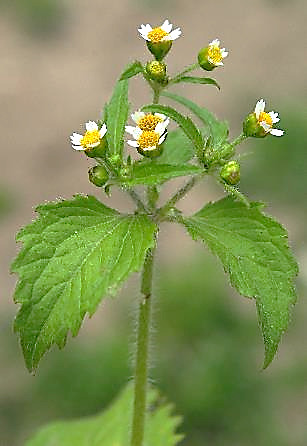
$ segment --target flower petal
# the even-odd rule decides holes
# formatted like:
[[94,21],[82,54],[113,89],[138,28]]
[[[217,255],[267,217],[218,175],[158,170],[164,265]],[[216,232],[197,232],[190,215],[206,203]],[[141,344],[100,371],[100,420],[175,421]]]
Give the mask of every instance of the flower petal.
[[136,148],[140,146],[139,145],[137,141],[132,140],[128,140],[127,143],[131,146]]
[[278,117],[278,113],[276,113],[273,111],[272,111],[268,113],[272,120],[273,124],[274,124],[280,121],[280,118]]
[[276,136],[283,136],[284,132],[283,130],[273,128],[270,130],[270,134]]
[[75,133],[73,133],[70,137],[71,142],[72,144],[77,146],[78,144],[79,146],[83,137],[82,135]]
[[261,99],[256,103],[255,110],[256,118],[258,119],[261,112],[263,112],[265,108],[265,101],[262,99]]
[[72,145],[73,149],[79,151],[83,151],[86,149],[82,146],[76,145]]
[[182,33],[181,29],[179,28],[176,29],[169,33],[167,41],[168,40],[172,40],[172,41],[177,39],[178,38],[179,38]]
[[93,131],[98,130],[98,126],[96,122],[94,121],[88,121],[85,126],[87,131]]
[[141,118],[142,119],[145,115],[145,113],[140,111],[137,111],[132,114],[131,115],[132,120],[133,120],[137,125]]
[[167,131],[165,131],[164,134],[162,134],[159,140],[159,145],[161,145],[165,139],[167,135]]
[[101,128],[99,132],[100,136],[100,138],[103,138],[105,135],[107,131],[107,127],[105,123],[104,123]]
[[217,39],[215,39],[209,43],[209,46],[215,46],[219,47],[220,43],[221,42]]
[[163,24],[160,27],[162,30],[168,33],[170,33],[172,29],[173,25],[167,20],[165,20]]
[[168,125],[170,121],[168,117],[165,121],[161,122],[160,122],[156,125],[155,132],[159,134],[160,136],[165,132],[166,128]]
[[138,139],[142,133],[142,130],[138,127],[129,126],[125,126],[125,131],[130,134],[136,139]]
[[160,118],[164,121],[166,119],[166,115],[165,115],[161,113],[154,113],[154,115]]
[[262,126],[266,133],[270,131],[271,130],[271,126],[264,121],[261,121],[260,124]]

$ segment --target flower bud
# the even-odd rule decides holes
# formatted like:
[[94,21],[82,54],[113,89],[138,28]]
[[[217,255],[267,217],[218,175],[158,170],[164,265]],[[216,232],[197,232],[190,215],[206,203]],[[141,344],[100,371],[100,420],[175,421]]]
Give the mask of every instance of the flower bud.
[[237,161],[233,160],[227,163],[221,168],[220,173],[221,178],[228,184],[232,185],[236,185],[240,180],[240,165]]
[[86,149],[85,152],[88,157],[93,158],[103,158],[105,155],[107,148],[107,142],[105,136],[102,140],[101,138],[100,144],[98,146]]
[[167,69],[166,64],[157,60],[149,62],[146,65],[146,71],[149,76],[151,80],[157,81],[157,82],[165,85],[167,82]]
[[89,178],[90,182],[97,186],[97,187],[101,187],[106,184],[109,178],[109,176],[108,172],[104,166],[95,166],[88,170]]
[[243,123],[243,132],[245,136],[250,137],[264,138],[268,133],[265,130],[260,124],[257,118],[255,113],[250,113],[245,119]]
[[166,40],[158,42],[155,43],[150,41],[146,41],[147,46],[149,50],[155,57],[157,61],[162,61],[166,55],[167,55],[170,50],[172,45],[172,41],[170,40]]

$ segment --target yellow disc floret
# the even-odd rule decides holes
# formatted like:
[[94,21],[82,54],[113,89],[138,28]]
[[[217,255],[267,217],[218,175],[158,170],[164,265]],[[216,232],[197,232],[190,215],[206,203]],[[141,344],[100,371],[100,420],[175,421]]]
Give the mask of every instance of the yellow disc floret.
[[158,28],[160,27],[152,29],[153,30],[148,33],[148,39],[153,43],[158,43],[162,41],[168,34],[168,33],[161,28]]
[[144,116],[137,122],[139,128],[144,131],[154,131],[158,123],[162,122],[164,120],[160,117],[152,114],[148,114]]
[[221,50],[218,46],[213,45],[208,47],[208,57],[211,63],[216,64],[222,62],[223,58]]
[[92,131],[87,131],[84,135],[79,144],[85,148],[89,148],[100,143],[101,138],[99,130],[94,130]]
[[157,132],[153,131],[143,131],[138,140],[138,144],[140,148],[144,150],[145,149],[152,147],[156,147],[157,146],[159,142],[160,136]]
[[260,112],[258,120],[259,123],[264,122],[270,127],[274,126],[273,125],[273,121],[272,118],[268,113],[264,112]]

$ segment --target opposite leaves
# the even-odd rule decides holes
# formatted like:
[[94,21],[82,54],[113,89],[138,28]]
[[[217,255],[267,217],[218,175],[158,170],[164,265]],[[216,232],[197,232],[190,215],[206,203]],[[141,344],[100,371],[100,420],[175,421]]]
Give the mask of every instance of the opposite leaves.
[[[133,390],[132,386],[128,386],[106,411],[96,416],[82,420],[63,422],[55,422],[44,428],[30,440],[25,444],[27,446],[126,446],[129,444],[130,428],[132,413]],[[149,405],[155,409],[148,412],[147,420],[145,430],[145,440],[144,444],[148,446],[174,446],[178,444],[183,436],[175,432],[181,422],[181,418],[172,414],[172,406],[169,404],[157,407],[158,399],[158,392],[152,388],[148,394]]]
[[183,221],[193,239],[200,239],[206,243],[211,251],[219,257],[223,264],[225,271],[229,273],[232,285],[244,296],[255,298],[257,307],[259,320],[265,344],[265,354],[264,367],[268,366],[272,360],[277,350],[282,335],[289,323],[289,307],[296,302],[296,296],[293,281],[298,271],[297,265],[287,245],[287,234],[281,225],[261,212],[261,206],[255,202],[249,207],[228,197],[215,203],[209,204],[193,216]]
[[108,293],[114,293],[130,273],[140,270],[144,261],[146,251],[154,246],[155,226],[146,215],[123,215],[105,206],[94,197],[76,196],[73,200],[50,203],[38,207],[39,218],[19,232],[17,239],[23,242],[23,247],[12,266],[12,271],[20,274],[15,294],[15,301],[22,305],[15,322],[15,330],[19,335],[27,367],[31,371],[36,368],[43,354],[55,343],[60,347],[65,346],[68,330],[76,336],[86,313],[93,314],[102,298]]

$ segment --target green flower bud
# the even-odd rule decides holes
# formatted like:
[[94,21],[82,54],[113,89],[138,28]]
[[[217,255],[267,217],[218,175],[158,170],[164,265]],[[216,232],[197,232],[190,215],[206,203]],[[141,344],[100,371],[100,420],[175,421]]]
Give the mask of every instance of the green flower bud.
[[95,166],[88,170],[89,178],[90,182],[97,186],[97,187],[101,187],[105,185],[109,179],[109,175],[107,169],[103,166]]
[[105,155],[107,148],[107,142],[105,136],[101,141],[99,145],[95,147],[86,149],[85,152],[88,157],[93,158],[103,158]]
[[228,184],[232,185],[236,185],[240,180],[240,165],[237,161],[233,160],[234,161],[230,161],[223,166],[220,171],[220,175],[223,180]]
[[258,121],[255,113],[250,113],[245,119],[243,123],[243,132],[245,136],[249,137],[253,137],[262,138],[266,136],[268,134],[260,124]]
[[155,158],[161,155],[163,151],[163,142],[162,144],[155,147],[154,149],[150,150],[145,150],[140,147],[137,148],[138,153],[145,157],[151,158]]
[[167,55],[170,50],[172,46],[172,41],[170,40],[165,40],[163,41],[154,43],[150,41],[146,41],[147,46],[149,50],[155,57],[157,61],[162,61],[166,55]]
[[149,76],[151,80],[157,81],[157,82],[165,85],[167,82],[167,68],[165,63],[157,60],[149,62],[146,65],[146,71]]

